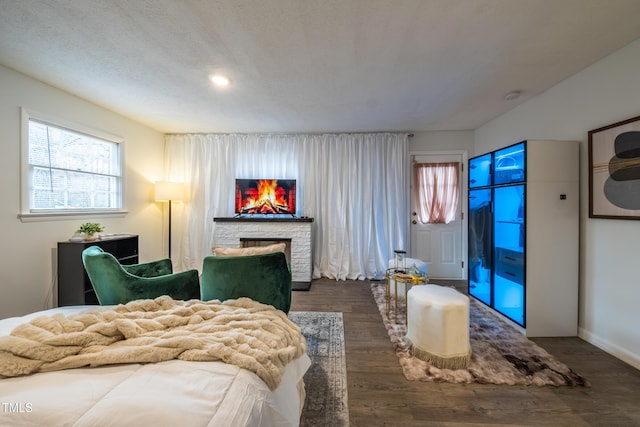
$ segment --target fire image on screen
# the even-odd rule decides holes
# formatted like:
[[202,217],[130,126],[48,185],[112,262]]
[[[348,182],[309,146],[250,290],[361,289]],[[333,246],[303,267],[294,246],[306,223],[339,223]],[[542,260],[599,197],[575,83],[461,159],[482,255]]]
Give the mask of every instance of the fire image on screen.
[[235,214],[286,214],[295,215],[296,207],[296,180],[292,179],[236,179],[235,204]]

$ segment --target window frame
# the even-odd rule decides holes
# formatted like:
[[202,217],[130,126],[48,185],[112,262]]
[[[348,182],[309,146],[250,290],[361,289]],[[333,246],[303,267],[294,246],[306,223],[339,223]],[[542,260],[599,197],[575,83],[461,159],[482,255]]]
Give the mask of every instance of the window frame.
[[[59,219],[109,217],[123,217],[128,213],[125,203],[126,199],[125,194],[126,173],[124,152],[125,144],[124,138],[113,134],[46,114],[21,107],[21,159],[20,192],[21,197],[19,219],[24,222],[54,220]],[[39,122],[48,125],[87,135],[92,137],[119,144],[119,160],[121,170],[120,177],[120,195],[121,199],[120,208],[65,209],[35,209],[30,206],[30,183],[29,146],[29,124],[30,120]]]

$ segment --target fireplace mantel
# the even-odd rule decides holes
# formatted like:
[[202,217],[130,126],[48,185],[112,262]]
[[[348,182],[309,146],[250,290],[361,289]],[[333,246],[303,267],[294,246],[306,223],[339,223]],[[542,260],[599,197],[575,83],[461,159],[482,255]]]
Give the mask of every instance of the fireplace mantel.
[[300,289],[308,290],[312,279],[313,263],[312,259],[313,235],[313,218],[303,217],[275,217],[248,216],[244,217],[214,217],[215,226],[214,235],[214,246],[237,248],[241,247],[241,239],[274,240],[285,239],[290,241],[291,270],[294,289]]
[[242,216],[240,217],[215,217],[213,222],[312,222],[315,220],[313,218],[305,217],[274,217],[252,216]]

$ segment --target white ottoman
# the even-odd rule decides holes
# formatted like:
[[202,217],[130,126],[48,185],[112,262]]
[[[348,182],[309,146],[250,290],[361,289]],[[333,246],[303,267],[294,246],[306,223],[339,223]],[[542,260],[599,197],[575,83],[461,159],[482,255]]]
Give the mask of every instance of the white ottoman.
[[469,298],[452,288],[431,284],[414,286],[408,291],[407,312],[407,331],[406,338],[411,346],[413,355],[441,369],[461,369],[467,367],[471,358],[471,351],[469,339]]

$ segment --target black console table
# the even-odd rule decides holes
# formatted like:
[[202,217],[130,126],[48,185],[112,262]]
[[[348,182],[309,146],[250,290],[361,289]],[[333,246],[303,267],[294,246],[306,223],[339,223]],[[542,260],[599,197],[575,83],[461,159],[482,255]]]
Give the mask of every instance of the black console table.
[[113,254],[121,264],[135,264],[139,263],[138,250],[138,235],[117,235],[102,238],[94,241],[68,242],[58,242],[58,306],[81,305],[95,305],[99,303],[83,264],[82,259],[82,251],[91,246],[99,246],[106,252]]

